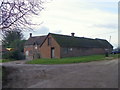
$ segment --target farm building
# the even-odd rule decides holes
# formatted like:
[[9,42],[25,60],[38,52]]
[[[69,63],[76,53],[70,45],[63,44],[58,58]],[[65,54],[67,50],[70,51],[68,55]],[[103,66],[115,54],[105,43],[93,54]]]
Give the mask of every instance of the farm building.
[[26,59],[33,60],[31,59],[44,58],[57,58],[72,57],[88,55],[103,54],[107,53],[105,52],[108,51],[106,52],[111,52],[113,48],[113,47],[107,40],[101,39],[94,39],[82,37],[78,37],[74,36],[74,33],[71,33],[71,36],[58,34],[50,33],[46,36],[35,36],[34,38],[30,32],[30,37],[26,42],[24,47],[24,51],[26,56]]

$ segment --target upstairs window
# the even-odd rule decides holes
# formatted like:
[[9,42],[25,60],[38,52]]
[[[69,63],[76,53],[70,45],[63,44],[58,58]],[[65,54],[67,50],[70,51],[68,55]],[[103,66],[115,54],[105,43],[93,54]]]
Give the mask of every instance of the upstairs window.
[[51,44],[51,40],[52,40],[50,36],[48,39],[48,46],[52,45]]

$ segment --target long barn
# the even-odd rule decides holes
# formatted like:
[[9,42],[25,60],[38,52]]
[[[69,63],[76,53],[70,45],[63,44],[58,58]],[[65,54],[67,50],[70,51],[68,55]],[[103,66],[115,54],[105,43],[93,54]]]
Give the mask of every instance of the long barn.
[[24,52],[26,56],[26,59],[33,60],[31,59],[44,58],[57,58],[72,57],[83,56],[87,55],[104,54],[107,52],[111,52],[113,48],[113,47],[107,40],[101,39],[94,39],[82,37],[78,37],[74,36],[74,33],[71,33],[71,36],[58,34],[50,33],[48,35],[44,36],[35,36],[34,38],[30,32],[30,37],[26,42],[24,48]]

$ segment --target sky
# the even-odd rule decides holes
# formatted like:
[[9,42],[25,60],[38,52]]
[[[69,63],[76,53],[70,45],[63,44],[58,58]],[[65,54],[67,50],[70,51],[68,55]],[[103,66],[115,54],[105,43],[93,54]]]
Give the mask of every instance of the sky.
[[49,2],[44,4],[45,9],[37,16],[32,16],[31,18],[33,23],[41,23],[41,25],[35,26],[33,27],[34,31],[28,31],[24,32],[25,38],[28,39],[29,37],[29,33],[32,33],[34,37],[35,36],[47,35],[49,32],[52,33],[67,35],[71,35],[72,32],[74,32],[76,37],[77,36],[79,37],[96,38],[105,39],[109,41],[114,47],[115,49],[118,45],[118,0],[49,0]]

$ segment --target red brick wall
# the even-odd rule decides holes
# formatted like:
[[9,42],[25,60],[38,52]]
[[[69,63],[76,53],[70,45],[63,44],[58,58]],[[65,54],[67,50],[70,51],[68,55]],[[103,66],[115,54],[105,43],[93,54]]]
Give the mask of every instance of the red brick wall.
[[[35,52],[36,52],[40,53],[39,48],[39,46],[37,46],[37,50],[36,51],[35,46],[31,45],[27,45],[29,46],[24,46],[24,53],[26,57],[27,60],[30,60],[35,59]],[[26,56],[26,51],[28,51],[28,56]]]
[[[48,37],[40,48],[40,54],[41,58],[51,58],[51,48],[54,47],[55,51],[55,58],[60,58],[60,47],[53,37],[50,35]],[[48,38],[51,38],[51,45],[48,45]]]
[[69,47],[68,52],[64,52],[66,51],[65,48],[61,48],[61,55],[62,59],[64,57],[73,57],[78,56],[91,55],[100,54],[104,54],[105,52],[106,51],[102,48],[72,48],[72,50],[71,52]]

